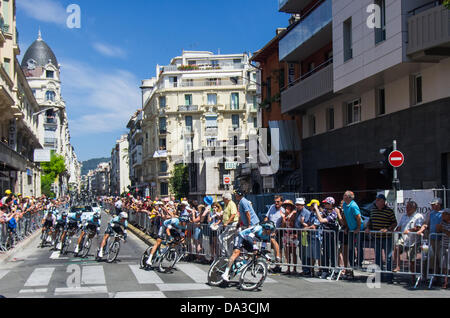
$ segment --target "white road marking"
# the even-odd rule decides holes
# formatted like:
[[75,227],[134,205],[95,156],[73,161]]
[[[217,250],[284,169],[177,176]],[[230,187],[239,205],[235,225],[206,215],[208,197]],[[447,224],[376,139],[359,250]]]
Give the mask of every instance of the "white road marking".
[[35,269],[28,279],[24,286],[29,287],[48,286],[49,283],[53,273],[55,270],[54,266],[50,268],[39,268]]
[[336,283],[336,281],[335,280],[331,280],[315,278],[309,278],[307,279],[303,279],[306,281],[312,283]]
[[9,270],[0,270],[0,280],[10,272]]
[[203,284],[157,284],[157,287],[162,291],[183,291],[200,290],[204,290],[211,289],[211,287],[207,285]]
[[129,265],[129,266],[137,280],[139,284],[164,284],[164,283],[158,275],[153,271],[147,271],[140,269],[139,265]]
[[20,290],[19,292],[20,294],[31,293],[47,293],[48,289],[23,289],[25,290]]
[[60,256],[60,252],[58,251],[54,252],[53,252],[50,257],[50,259],[57,260],[67,260],[70,258],[66,257],[62,257]]
[[207,283],[207,272],[204,271],[196,266],[192,264],[177,264],[176,267],[178,268],[186,274],[191,278],[197,283]]
[[61,288],[57,288],[56,287],[54,296],[63,295],[67,295],[88,294],[108,294],[107,287],[105,286],[94,286],[90,287],[77,287]]
[[106,285],[105,275],[104,271],[103,266],[84,266],[82,272],[82,285]]
[[151,291],[147,292],[143,291],[145,292],[117,292],[114,297],[115,298],[168,298],[162,292],[158,291]]
[[223,296],[205,296],[207,297],[203,296],[199,296],[201,297],[187,297],[190,298],[194,299],[196,298],[200,298],[211,299],[218,298],[222,299],[220,298],[226,298]]

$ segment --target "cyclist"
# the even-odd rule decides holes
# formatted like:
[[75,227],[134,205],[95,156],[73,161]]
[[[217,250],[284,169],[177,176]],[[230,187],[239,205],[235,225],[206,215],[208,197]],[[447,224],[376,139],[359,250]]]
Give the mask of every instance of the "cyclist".
[[67,233],[67,232],[71,232],[73,230],[75,231],[80,227],[82,212],[83,214],[82,210],[78,210],[75,212],[69,213],[67,218],[67,222],[63,233],[61,237],[61,242],[58,244],[57,249],[61,249],[62,247],[62,241],[63,243],[66,237]]
[[99,234],[100,230],[101,222],[101,218],[100,213],[96,212],[91,217],[87,219],[82,229],[82,231],[75,249],[74,253],[77,254],[79,253],[80,245],[83,239],[84,235],[86,235],[89,229],[96,232],[97,236]]
[[56,238],[56,234],[58,233],[62,234],[64,231],[65,226],[67,222],[67,216],[68,216],[67,212],[63,212],[63,213],[57,216],[56,219],[56,223],[54,227],[55,230],[53,234],[53,239],[55,242]]
[[229,273],[235,261],[239,256],[241,252],[242,247],[249,252],[257,253],[254,247],[255,240],[259,240],[266,243],[271,241],[271,238],[274,234],[276,228],[274,223],[269,221],[249,228],[245,230],[240,232],[236,238],[234,244],[234,250],[227,267],[222,277],[225,281],[229,282]]
[[[42,226],[41,237],[42,239],[44,232],[48,229],[50,229],[50,231],[54,228],[56,221],[56,217],[54,214],[54,210],[53,208],[49,208],[45,214],[43,219],[42,222],[43,228]],[[50,234],[49,237],[50,239]]]
[[180,237],[184,238],[186,229],[187,229],[187,225],[189,221],[189,216],[182,216],[177,218],[173,218],[165,221],[159,230],[157,241],[152,250],[147,261],[148,266],[153,266],[153,256],[161,244],[164,237],[164,233],[168,237],[169,243],[173,242],[176,239]]
[[[128,213],[124,212],[120,212],[118,216],[114,217],[109,223],[104,235],[103,240],[101,244],[99,253],[98,257],[101,258],[103,257],[103,251],[109,236],[115,232],[124,236],[125,241],[127,237],[127,232],[126,230],[128,226]],[[122,229],[123,226],[123,231]]]

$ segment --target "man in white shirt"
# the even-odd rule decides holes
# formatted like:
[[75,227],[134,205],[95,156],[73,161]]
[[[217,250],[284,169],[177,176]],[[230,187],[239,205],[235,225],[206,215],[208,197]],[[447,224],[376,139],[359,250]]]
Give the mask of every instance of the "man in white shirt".
[[397,242],[394,253],[394,260],[396,260],[397,267],[392,272],[406,271],[400,267],[400,256],[403,252],[407,253],[408,258],[410,262],[409,272],[416,272],[415,263],[416,257],[420,250],[420,241],[418,232],[424,223],[424,219],[423,215],[417,212],[417,203],[413,201],[409,201],[406,206],[406,214],[401,219],[395,231],[403,233]]
[[117,215],[119,215],[122,211],[122,203],[121,199],[118,199],[115,203],[116,216]]

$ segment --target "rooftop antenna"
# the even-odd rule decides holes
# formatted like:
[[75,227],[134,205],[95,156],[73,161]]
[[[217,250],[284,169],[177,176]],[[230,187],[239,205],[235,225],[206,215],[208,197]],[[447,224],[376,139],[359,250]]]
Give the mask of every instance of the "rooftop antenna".
[[38,37],[38,41],[42,41],[42,36],[40,27],[39,26]]

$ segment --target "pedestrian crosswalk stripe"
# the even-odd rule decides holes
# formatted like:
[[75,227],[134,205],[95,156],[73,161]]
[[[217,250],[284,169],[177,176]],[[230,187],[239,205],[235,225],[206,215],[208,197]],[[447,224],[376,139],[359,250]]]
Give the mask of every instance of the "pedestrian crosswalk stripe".
[[45,288],[43,289],[28,289],[20,290],[19,292],[20,294],[33,293],[47,293],[48,290]]
[[9,270],[0,270],[0,280],[9,273]]
[[158,275],[153,271],[147,271],[140,269],[140,265],[129,265],[129,266],[137,280],[139,284],[164,284],[164,283]]
[[48,286],[49,283],[53,273],[55,270],[54,266],[50,268],[39,268],[35,269],[28,279],[24,286],[29,287]]
[[105,275],[103,266],[83,266],[82,275],[82,284],[85,285],[106,285]]
[[192,298],[194,299],[199,298],[212,299],[217,298],[221,299],[222,298],[226,298],[223,296],[200,296],[196,297],[189,297],[187,298]]
[[176,267],[178,268],[186,274],[191,278],[197,283],[207,283],[207,273],[198,267],[192,264],[177,264]]
[[211,287],[205,284],[157,284],[157,287],[162,291],[185,291],[198,290],[202,290],[211,289]]
[[168,298],[162,292],[158,291],[150,291],[148,292],[117,292],[114,297],[115,298]]
[[55,291],[55,296],[62,295],[68,295],[89,294],[108,294],[107,287],[105,286],[93,286],[89,287],[76,287],[60,288],[56,288]]

